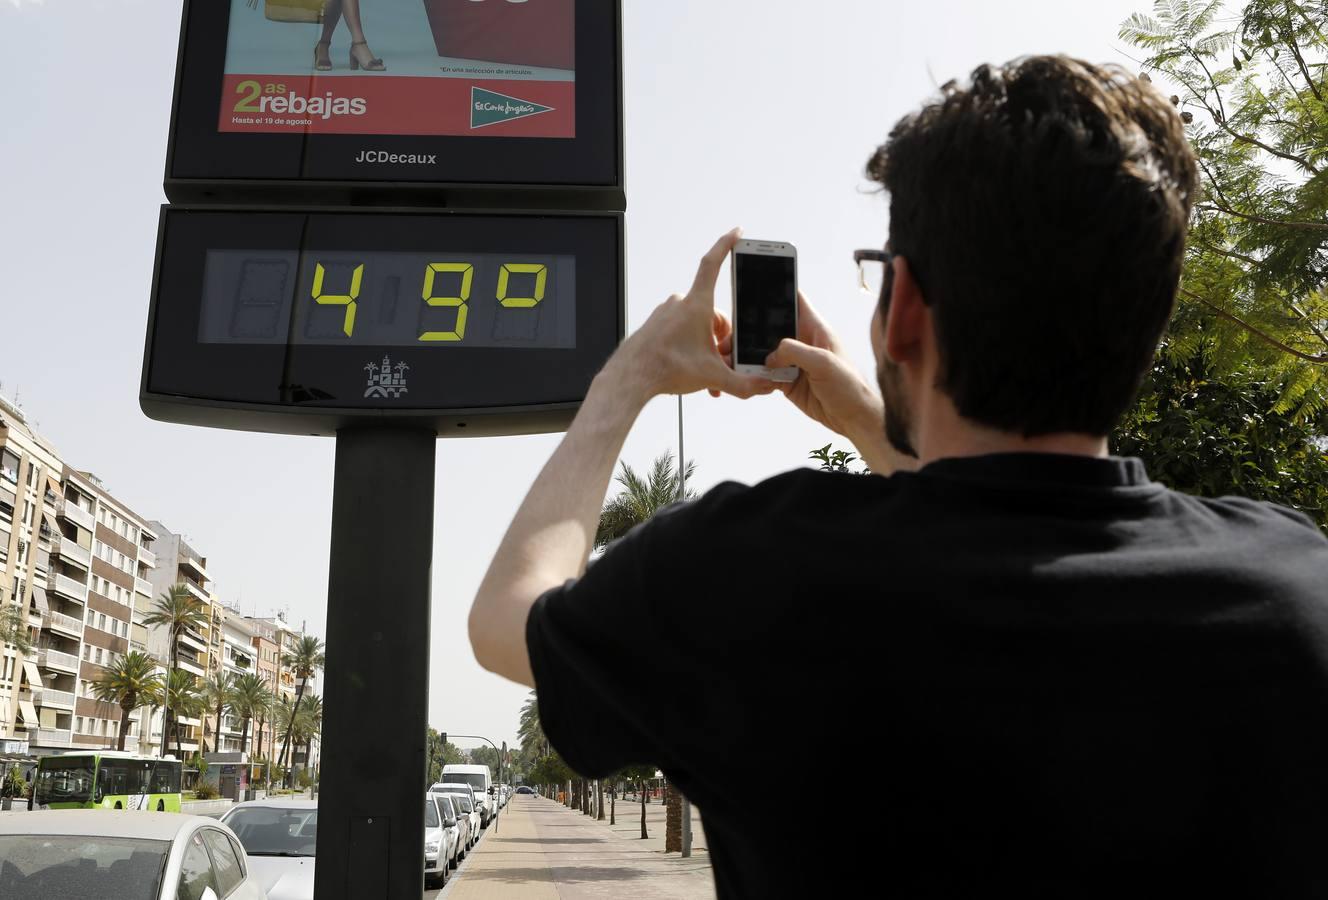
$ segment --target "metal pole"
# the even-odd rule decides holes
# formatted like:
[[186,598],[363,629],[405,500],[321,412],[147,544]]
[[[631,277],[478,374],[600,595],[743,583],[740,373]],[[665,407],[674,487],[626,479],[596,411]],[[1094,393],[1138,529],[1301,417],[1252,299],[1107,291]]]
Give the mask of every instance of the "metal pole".
[[[683,397],[680,393],[678,397],[679,470],[679,490],[678,499],[680,503],[686,499],[686,462],[684,452],[683,408]],[[691,805],[689,800],[679,792],[681,800],[681,858],[687,858],[691,856],[692,835],[691,830]]]
[[336,440],[328,598],[323,737],[330,754],[323,764],[314,900],[392,900],[423,895],[423,809],[419,790],[425,767],[430,621],[430,574],[433,529],[436,435],[430,430],[374,427],[339,430]]

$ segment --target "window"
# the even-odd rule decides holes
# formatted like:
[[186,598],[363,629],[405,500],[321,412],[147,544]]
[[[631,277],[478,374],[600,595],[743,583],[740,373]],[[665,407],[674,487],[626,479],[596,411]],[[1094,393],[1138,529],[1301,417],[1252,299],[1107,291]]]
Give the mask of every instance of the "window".
[[84,718],[81,716],[76,717],[75,731],[79,733],[84,733]]
[[203,833],[205,842],[211,853],[215,868],[216,878],[222,898],[226,896],[240,884],[244,877],[244,871],[238,854],[227,836],[213,829],[205,829]]
[[98,623],[96,627],[100,630],[105,631],[106,629],[106,617],[104,613],[98,613]]
[[86,661],[90,661],[91,646],[85,643],[82,648],[82,659]]
[[191,837],[182,862],[180,878],[176,894],[176,900],[202,900],[204,890],[210,888],[215,892],[217,888],[210,858],[204,846],[200,830]]
[[99,647],[95,649],[94,660],[96,664],[102,664],[103,660],[103,648]]

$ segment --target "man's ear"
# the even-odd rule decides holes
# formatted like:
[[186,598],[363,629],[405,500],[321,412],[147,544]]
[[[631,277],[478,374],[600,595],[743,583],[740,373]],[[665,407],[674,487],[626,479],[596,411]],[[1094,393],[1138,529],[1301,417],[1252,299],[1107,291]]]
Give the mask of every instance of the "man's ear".
[[926,343],[930,338],[931,318],[930,309],[925,303],[919,285],[913,276],[907,258],[896,255],[893,259],[893,279],[890,303],[884,325],[884,350],[888,359],[897,364],[918,361]]

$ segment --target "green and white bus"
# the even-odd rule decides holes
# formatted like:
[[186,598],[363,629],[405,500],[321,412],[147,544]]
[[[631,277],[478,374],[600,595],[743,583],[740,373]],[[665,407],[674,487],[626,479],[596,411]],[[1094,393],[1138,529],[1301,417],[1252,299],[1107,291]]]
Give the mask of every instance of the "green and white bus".
[[29,809],[124,809],[179,812],[181,808],[181,762],[173,757],[146,757],[126,752],[103,750],[65,752],[40,758],[29,802]]

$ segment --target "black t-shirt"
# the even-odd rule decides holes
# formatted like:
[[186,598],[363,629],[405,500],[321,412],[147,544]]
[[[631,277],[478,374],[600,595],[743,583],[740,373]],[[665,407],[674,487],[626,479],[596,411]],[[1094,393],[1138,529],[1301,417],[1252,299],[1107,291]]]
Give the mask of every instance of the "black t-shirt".
[[1299,513],[1242,498],[1198,499],[1151,483],[1139,460],[1010,454],[946,460],[887,478],[800,470],[749,487],[723,483],[695,502],[666,511],[616,544],[580,578],[539,598],[528,619],[527,637],[544,730],[571,767],[593,778],[633,763],[656,763],[701,810],[720,898],[789,896],[980,897],[1189,896],[1328,897],[1328,541]]

